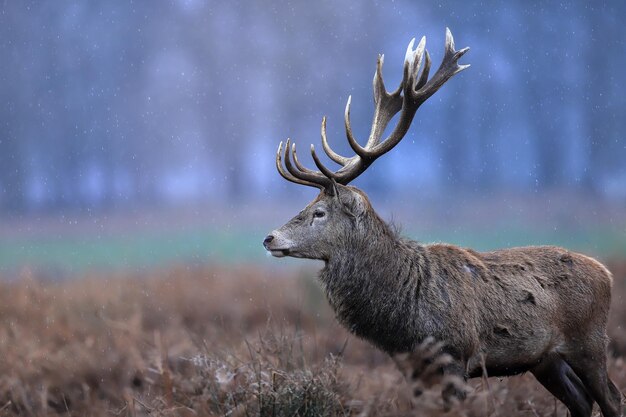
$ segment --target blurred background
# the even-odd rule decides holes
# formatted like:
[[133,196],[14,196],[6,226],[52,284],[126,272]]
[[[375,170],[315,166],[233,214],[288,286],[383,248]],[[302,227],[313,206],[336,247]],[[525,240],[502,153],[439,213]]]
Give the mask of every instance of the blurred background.
[[[365,190],[382,216],[402,225],[404,234],[422,241],[446,241],[483,250],[526,244],[558,244],[602,257],[626,255],[626,37],[623,30],[626,8],[625,1],[591,2],[484,1],[478,8],[470,2],[378,1],[237,1],[183,0],[163,2],[46,0],[0,2],[0,273],[10,279],[29,267],[52,279],[96,269],[144,269],[170,264],[238,263],[276,265],[293,262],[267,259],[260,243],[267,232],[285,222],[315,196],[315,190],[283,181],[273,166],[278,142],[290,136],[305,150],[311,142],[319,146],[320,120],[326,114],[330,144],[342,154],[351,156],[343,128],[343,111],[348,95],[352,95],[352,125],[362,144],[370,128],[373,107],[371,85],[377,54],[385,53],[384,77],[389,90],[399,83],[406,46],[411,38],[425,35],[435,69],[442,58],[446,25],[451,29],[458,47],[472,47],[461,63],[472,64],[421,107],[409,133],[396,149],[378,161],[354,183]],[[314,165],[303,151],[300,159]]]

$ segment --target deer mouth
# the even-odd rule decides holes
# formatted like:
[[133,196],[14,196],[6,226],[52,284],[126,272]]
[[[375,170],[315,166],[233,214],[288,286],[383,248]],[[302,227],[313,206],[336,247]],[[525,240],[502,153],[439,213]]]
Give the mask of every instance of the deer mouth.
[[269,250],[272,256],[277,257],[285,257],[289,255],[290,253],[290,249],[271,249]]

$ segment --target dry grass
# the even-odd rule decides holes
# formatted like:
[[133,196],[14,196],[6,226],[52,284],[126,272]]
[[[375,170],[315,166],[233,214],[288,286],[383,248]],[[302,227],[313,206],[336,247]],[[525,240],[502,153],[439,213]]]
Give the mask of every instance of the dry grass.
[[[367,344],[348,335],[335,321],[310,272],[283,271],[279,274],[250,267],[222,269],[215,267],[192,269],[182,267],[129,276],[91,276],[55,284],[42,282],[25,271],[17,282],[0,284],[0,415],[175,416],[349,416],[459,415],[472,416],[564,416],[567,412],[530,376],[472,381],[468,400],[445,415],[439,392],[433,388],[413,402],[408,385],[391,360]],[[626,261],[609,263],[616,278],[610,330],[612,358],[610,367],[613,378],[622,389],[626,386],[626,303]]]

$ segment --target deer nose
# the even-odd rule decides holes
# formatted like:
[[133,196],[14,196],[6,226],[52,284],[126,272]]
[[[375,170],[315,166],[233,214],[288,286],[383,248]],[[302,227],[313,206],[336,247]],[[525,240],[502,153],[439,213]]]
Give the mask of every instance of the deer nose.
[[263,244],[266,249],[267,249],[268,245],[274,240],[274,236],[273,235],[269,235],[264,239]]

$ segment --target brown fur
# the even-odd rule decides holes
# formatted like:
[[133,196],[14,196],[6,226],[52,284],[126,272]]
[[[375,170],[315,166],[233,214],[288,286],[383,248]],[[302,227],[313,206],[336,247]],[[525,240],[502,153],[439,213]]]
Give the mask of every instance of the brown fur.
[[[590,416],[592,399],[599,403],[604,416],[619,416],[621,394],[606,374],[606,329],[612,282],[611,274],[603,265],[591,258],[562,248],[547,246],[515,248],[482,253],[448,244],[425,245],[399,236],[376,214],[364,193],[356,188],[338,185],[332,194],[323,192],[297,216],[265,239],[266,248],[274,254],[320,259],[325,262],[320,279],[330,303],[341,322],[355,334],[370,341],[393,356],[414,351],[427,337],[442,342],[444,352],[453,359],[445,365],[444,374],[463,378],[481,376],[484,368],[489,376],[504,376],[529,371],[570,409],[572,416]],[[450,384],[443,392],[447,405],[454,397],[463,398],[464,393]]]

